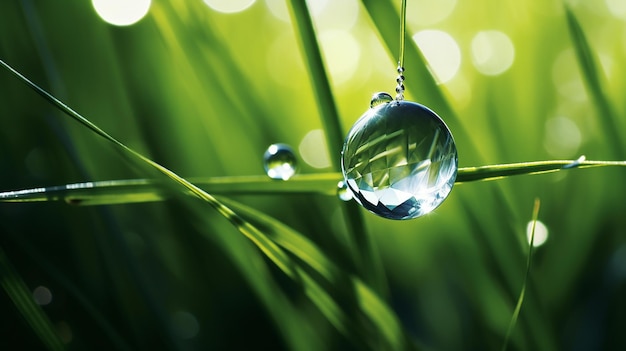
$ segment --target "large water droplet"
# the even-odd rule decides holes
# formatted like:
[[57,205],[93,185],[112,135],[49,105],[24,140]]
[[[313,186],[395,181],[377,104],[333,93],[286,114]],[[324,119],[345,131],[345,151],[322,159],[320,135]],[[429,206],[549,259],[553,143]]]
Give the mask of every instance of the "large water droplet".
[[393,97],[389,94],[384,92],[378,92],[373,95],[370,102],[370,107],[373,108],[379,105],[393,101]]
[[264,166],[266,173],[270,178],[280,180],[287,180],[295,174],[297,169],[297,161],[294,153],[290,146],[279,143],[277,144],[273,144],[269,146],[264,155]]
[[337,195],[340,200],[345,201],[350,201],[353,197],[352,193],[347,184],[345,181],[339,181],[337,185]]
[[370,212],[389,219],[411,219],[427,214],[439,206],[446,198],[452,189],[457,175],[458,159],[456,147],[451,133],[441,118],[425,106],[410,101],[394,101],[370,109],[354,124],[345,141],[342,153],[342,169],[345,180],[355,199]]

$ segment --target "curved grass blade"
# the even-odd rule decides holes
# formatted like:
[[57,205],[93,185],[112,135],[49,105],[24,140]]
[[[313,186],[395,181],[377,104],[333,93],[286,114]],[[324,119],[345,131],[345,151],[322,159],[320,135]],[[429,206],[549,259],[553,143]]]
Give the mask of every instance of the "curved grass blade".
[[597,58],[592,49],[584,33],[580,24],[569,6],[565,4],[565,15],[574,48],[581,72],[588,91],[595,105],[603,132],[611,142],[618,146],[611,150],[616,157],[623,158],[626,147],[619,133],[621,129],[617,124],[615,120],[618,116],[616,111],[608,100],[605,87],[605,79],[599,66]]
[[[77,183],[57,186],[0,192],[0,202],[30,202],[63,201],[72,205],[106,205],[161,201],[171,198],[175,194],[163,182],[147,179],[135,179],[133,180],[118,180]],[[295,176],[288,181],[275,181],[263,176],[220,177],[214,178],[193,178],[188,180],[204,191],[215,194],[244,195],[301,194],[322,194],[332,196],[336,196],[337,184],[342,178],[341,173],[320,173]],[[495,180],[518,175],[528,175],[549,173],[576,168],[584,168],[618,166],[626,167],[626,161],[600,161],[580,159],[576,160],[557,160],[528,162],[459,168],[456,184],[478,181]],[[189,196],[194,194],[188,191]]]
[[65,348],[62,341],[56,333],[52,324],[44,312],[35,303],[30,292],[18,274],[11,265],[3,249],[0,246],[0,284],[21,314],[45,346],[50,350],[64,350]]
[[534,244],[535,231],[540,205],[540,200],[537,198],[534,203],[531,222],[532,220],[531,236],[529,244],[529,249],[527,259],[526,270],[523,281],[519,297],[515,308],[508,327],[501,351],[506,351],[514,328],[518,319],[524,299],[531,267]]
[[[303,54],[316,97],[317,105],[327,138],[329,151],[333,168],[337,171],[341,170],[340,159],[341,151],[344,139],[344,135],[331,88],[310,14],[305,1],[297,0],[288,1],[292,18],[298,33]],[[356,262],[357,267],[361,267],[362,277],[381,294],[387,290],[387,284],[379,253],[372,240],[368,235],[362,213],[354,202],[344,203],[344,210],[346,215],[348,228],[355,246],[353,258]]]
[[[140,161],[152,167],[180,186],[184,187],[188,193],[202,200],[210,205],[229,221],[286,275],[296,282],[302,282],[307,295],[328,319],[330,323],[343,333],[349,336],[353,336],[347,328],[353,328],[353,324],[343,322],[349,319],[342,312],[339,305],[335,303],[331,295],[327,292],[313,279],[279,246],[253,225],[224,205],[214,197],[188,181],[180,177],[173,172],[121,143],[47,92],[29,80],[2,61],[0,59],[0,63],[12,73],[63,112],[105,139],[117,146],[120,150]],[[361,333],[360,337],[367,337],[368,333]],[[353,337],[352,341],[361,340]]]
[[[332,262],[315,244],[293,229],[279,221],[254,209],[229,199],[220,199],[230,207],[236,209],[239,214],[265,228],[264,232],[275,242],[283,247],[316,271],[335,287],[342,284],[332,284],[342,280],[351,284],[350,293],[354,295],[361,311],[378,330],[385,343],[394,350],[406,349],[406,345],[404,331],[394,312],[370,287],[357,277],[349,276]],[[332,300],[328,300],[332,295],[328,296],[321,291],[315,290],[316,294],[320,294],[320,301],[329,307],[328,313],[332,312],[338,324],[348,316],[342,316]],[[340,330],[346,330],[346,326],[342,326]],[[367,333],[367,331],[360,331],[359,334]],[[307,279],[311,277],[304,275]]]

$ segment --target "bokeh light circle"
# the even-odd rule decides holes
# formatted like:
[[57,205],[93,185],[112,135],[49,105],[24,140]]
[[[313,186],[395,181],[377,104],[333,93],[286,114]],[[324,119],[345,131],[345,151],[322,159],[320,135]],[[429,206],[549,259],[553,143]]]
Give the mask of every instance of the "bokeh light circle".
[[107,23],[118,26],[128,26],[134,24],[143,18],[149,11],[151,4],[151,0],[92,0],[92,4],[97,14]]
[[479,31],[471,42],[472,61],[476,69],[482,74],[491,76],[501,74],[510,68],[514,62],[515,52],[514,46],[510,38],[503,32],[495,30]]
[[223,13],[235,13],[243,11],[247,9],[254,4],[256,0],[203,0],[205,4],[215,11]]
[[423,30],[413,35],[412,37],[425,57],[431,71],[438,83],[444,83],[452,79],[458,73],[461,63],[461,52],[457,43],[451,35],[443,31],[437,30]]

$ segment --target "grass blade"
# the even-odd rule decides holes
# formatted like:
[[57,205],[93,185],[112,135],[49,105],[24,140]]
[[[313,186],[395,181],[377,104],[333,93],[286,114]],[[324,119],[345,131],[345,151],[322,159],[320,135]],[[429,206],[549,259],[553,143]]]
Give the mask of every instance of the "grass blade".
[[[0,202],[30,202],[63,201],[72,205],[106,205],[161,201],[171,198],[174,194],[166,185],[159,181],[147,179],[135,179],[131,180],[117,180],[77,183],[57,186],[0,192]],[[214,194],[244,195],[293,194],[322,194],[330,196],[336,196],[337,184],[342,178],[341,173],[321,173],[295,176],[288,181],[274,181],[265,176],[222,177],[189,179],[204,191]],[[459,168],[456,183],[502,179],[511,176],[540,174],[556,172],[576,168],[581,168],[626,166],[626,161],[564,160],[551,160]],[[193,195],[192,191],[186,194]]]
[[37,335],[45,346],[50,350],[64,350],[65,348],[49,319],[39,306],[36,305],[32,295],[25,284],[14,270],[2,248],[0,248],[0,284],[28,324]]
[[565,12],[568,28],[582,75],[588,91],[597,110],[599,119],[603,132],[611,142],[615,143],[618,147],[611,149],[615,157],[624,158],[624,151],[626,147],[619,132],[621,130],[615,122],[618,116],[616,111],[608,100],[605,85],[605,79],[599,66],[597,58],[592,49],[583,31],[581,26],[569,6],[565,5]]
[[[311,17],[305,1],[292,0],[288,1],[294,24],[299,35],[301,47],[316,98],[318,108],[327,138],[329,151],[333,168],[337,171],[341,170],[340,159],[341,151],[343,144],[344,136],[329,80],[327,75]],[[388,289],[379,253],[368,234],[363,220],[362,213],[354,202],[344,203],[344,210],[346,215],[349,232],[356,247],[353,256],[357,267],[361,267],[362,277],[368,279],[368,283],[382,293]]]
[[532,220],[531,236],[529,244],[529,249],[527,259],[526,270],[523,281],[522,286],[519,297],[510,322],[509,324],[501,350],[506,351],[511,337],[512,332],[518,320],[521,309],[524,299],[531,267],[533,250],[534,246],[535,229],[539,211],[540,205],[540,199],[535,199],[532,216]]

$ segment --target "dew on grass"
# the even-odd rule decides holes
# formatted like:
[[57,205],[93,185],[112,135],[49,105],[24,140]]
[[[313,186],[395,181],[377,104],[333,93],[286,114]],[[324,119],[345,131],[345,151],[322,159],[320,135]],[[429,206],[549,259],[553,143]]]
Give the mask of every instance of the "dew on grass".
[[342,169],[344,178],[356,201],[372,213],[391,219],[411,219],[430,213],[444,201],[450,192],[456,179],[458,164],[457,150],[451,133],[441,118],[425,106],[410,101],[393,101],[370,109],[354,124],[345,141],[342,153]]
[[339,181],[337,187],[337,195],[339,199],[346,202],[351,200],[353,197],[352,193],[347,184],[345,181]]
[[277,143],[269,146],[264,155],[264,166],[266,174],[272,179],[281,180],[287,180],[295,174],[297,169],[297,161],[294,153],[291,147],[285,144]]
[[385,92],[378,92],[373,95],[370,102],[370,107],[372,108],[382,104],[387,103],[393,101],[393,97],[389,94]]

